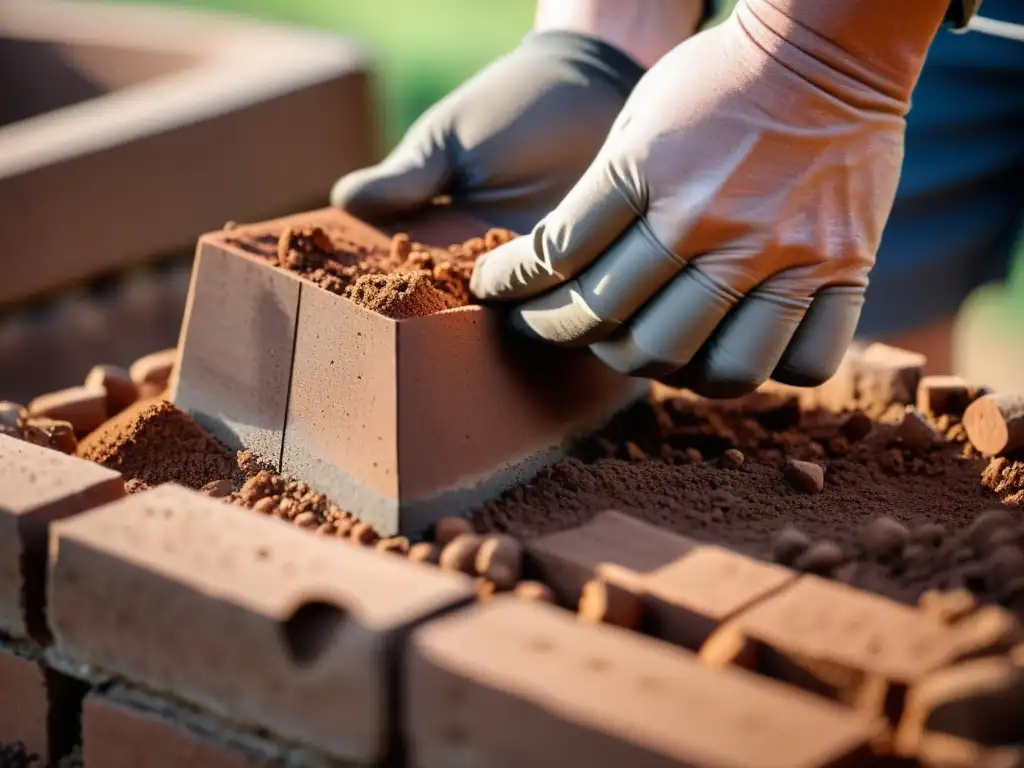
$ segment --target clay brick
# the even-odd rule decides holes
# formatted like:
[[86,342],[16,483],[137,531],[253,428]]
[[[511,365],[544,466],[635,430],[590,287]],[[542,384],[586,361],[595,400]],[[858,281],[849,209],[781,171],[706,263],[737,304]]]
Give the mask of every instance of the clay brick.
[[882,726],[878,721],[740,670],[706,668],[686,651],[607,625],[588,624],[553,606],[499,595],[486,603],[430,623],[415,631],[405,665],[406,727],[411,763],[418,766],[475,765],[550,767],[576,765],[592,767],[721,766],[807,768],[859,765]]
[[356,547],[344,547],[272,518],[250,514],[184,488],[168,485],[133,496],[55,526],[51,540],[50,619],[61,654],[201,707],[241,725],[266,728],[284,738],[317,747],[336,757],[368,762],[383,758],[392,745],[394,723],[388,719],[394,705],[389,672],[402,637],[414,623],[472,599],[472,583],[466,579]]
[[[575,437],[607,422],[615,413],[646,390],[646,383],[616,374],[587,352],[545,349],[509,336],[501,314],[478,306],[459,308],[428,316],[393,321],[305,281],[301,287],[282,470],[301,477],[377,528],[383,535],[420,533],[442,516],[462,514],[528,478],[565,454],[566,445]],[[277,226],[318,226],[343,233],[348,240],[388,249],[391,238],[334,208],[282,219]],[[467,234],[461,225],[453,243]]]
[[675,562],[696,546],[694,541],[670,533],[616,511],[605,511],[583,526],[528,541],[526,545],[529,563],[538,571],[544,582],[551,586],[561,604],[573,607],[577,605],[583,585],[596,574],[601,575],[603,565],[613,564],[636,573],[650,572]]
[[280,469],[299,293],[299,279],[283,271],[273,269],[254,257],[223,245],[213,237],[203,237],[198,246],[180,342],[181,360],[171,384],[171,400],[234,450],[246,447]]
[[918,410],[930,416],[935,417],[947,414],[961,416],[971,400],[970,388],[962,377],[947,375],[931,375],[922,377],[918,385],[916,397],[916,403]]
[[103,389],[94,389],[81,386],[76,386],[38,396],[29,403],[28,410],[31,415],[71,423],[76,433],[80,435],[90,432],[107,419],[106,394]]
[[908,693],[905,711],[896,734],[895,745],[899,753],[906,756],[917,755],[922,739],[930,732],[941,733],[986,746],[998,746],[1016,742],[1024,732],[1024,669],[1005,658],[985,658],[966,662],[931,674],[911,688]]
[[138,398],[138,391],[129,371],[119,366],[109,365],[96,365],[91,369],[84,382],[85,388],[103,390],[106,395],[106,410],[109,417],[115,415],[132,404]]
[[863,408],[871,413],[878,413],[893,403],[910,404],[915,402],[919,383],[923,375],[923,370],[927,361],[924,355],[879,343],[875,343],[867,346],[855,361],[858,397]]
[[[31,125],[26,122],[0,136],[0,238],[17,258],[0,262],[0,305],[194,245],[196,233],[219,226],[231,216],[244,221],[296,210],[323,196],[340,174],[372,163],[375,150],[374,109],[367,57],[350,39],[297,28],[277,27],[178,8],[5,0],[2,48],[16,88],[5,94],[4,113],[13,110],[15,119],[32,114],[38,106],[57,107],[85,100],[77,109],[53,111]],[[24,226],[39,219],[41,210],[58,226]],[[160,179],[160,183],[141,191],[138,178]],[[318,120],[295,119],[313,113]]]
[[129,369],[131,379],[143,397],[151,397],[166,389],[178,360],[178,351],[176,347],[154,352],[139,358],[132,363]]
[[23,742],[29,751],[44,757],[49,754],[47,723],[49,708],[47,689],[44,671],[40,663],[0,648],[0,721],[0,744],[6,743]]
[[335,502],[373,525],[383,535],[416,533],[399,525],[398,432],[396,359],[394,353],[397,323],[307,282],[301,285],[290,397],[287,401],[282,471],[299,477],[330,496]]
[[77,739],[78,717],[85,688],[83,684],[48,668],[35,657],[38,652],[27,647],[17,648],[0,646],[0,745],[22,742],[30,754],[38,755],[42,765],[48,765],[51,757],[58,758],[69,751]]
[[120,474],[95,464],[0,434],[0,632],[19,638],[31,636],[41,640],[47,636],[44,607],[48,527],[51,523],[124,496],[124,485]]
[[985,608],[952,626],[920,610],[839,583],[804,575],[790,585],[738,615],[715,632],[701,649],[701,656],[714,664],[729,658],[720,648],[726,647],[765,674],[877,714],[898,718],[906,688],[933,672],[962,659],[992,651],[1008,649],[1021,630],[1010,613],[997,608]]
[[652,632],[658,637],[697,651],[713,631],[723,623],[792,583],[799,574],[784,567],[757,561],[726,549],[709,546],[699,546],[677,560],[642,575],[639,580],[644,596],[644,601],[653,620]]
[[201,716],[138,694],[115,689],[107,693],[91,693],[84,699],[82,715],[82,745],[83,761],[86,766],[120,766],[138,768],[180,768],[184,766],[207,768],[249,768],[272,765],[277,751],[259,743],[258,739],[241,737]]

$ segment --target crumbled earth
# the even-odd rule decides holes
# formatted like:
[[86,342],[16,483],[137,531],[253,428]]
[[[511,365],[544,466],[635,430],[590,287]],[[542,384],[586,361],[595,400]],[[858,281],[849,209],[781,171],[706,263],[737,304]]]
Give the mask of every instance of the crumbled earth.
[[369,247],[348,237],[344,231],[314,226],[284,229],[281,233],[253,234],[243,232],[231,236],[232,242],[280,267],[297,273],[332,293],[343,295],[364,306],[394,319],[421,316],[471,304],[473,300],[469,290],[469,281],[476,258],[513,238],[512,232],[493,228],[482,238],[475,238],[444,250],[425,246],[411,241],[407,235],[398,234],[393,237],[389,249]]
[[[505,532],[524,540],[577,526],[605,509],[616,509],[677,533],[827,575],[911,603],[927,588],[967,587],[985,601],[998,602],[1024,615],[1024,514],[1019,507],[1024,496],[1024,457],[988,460],[975,456],[954,419],[944,415],[935,424],[948,438],[926,448],[907,446],[898,424],[878,422],[863,436],[863,416],[800,411],[793,400],[778,396],[757,395],[729,404],[712,404],[680,396],[636,405],[579,448],[574,456],[542,471],[534,480],[479,508],[472,521],[479,532]],[[820,493],[808,493],[787,479],[788,460],[813,462],[824,468],[824,486]],[[802,543],[794,546],[794,531]]]
[[357,303],[363,306],[393,319],[402,319],[433,314],[458,306],[453,297],[437,289],[428,276],[420,272],[403,273],[399,272],[386,275],[363,275],[347,290],[346,295]]
[[355,539],[364,544],[374,544],[378,537],[371,527],[363,523],[331,502],[326,495],[315,491],[306,484],[264,469],[249,477],[241,488],[224,498],[226,502],[251,509],[256,512],[281,519],[330,537]]
[[176,483],[198,490],[213,480],[228,479],[238,486],[245,481],[246,472],[239,464],[238,456],[211,436],[188,415],[166,400],[152,399],[138,402],[106,422],[79,443],[76,454],[120,472],[125,477],[129,492],[137,492],[165,483]]

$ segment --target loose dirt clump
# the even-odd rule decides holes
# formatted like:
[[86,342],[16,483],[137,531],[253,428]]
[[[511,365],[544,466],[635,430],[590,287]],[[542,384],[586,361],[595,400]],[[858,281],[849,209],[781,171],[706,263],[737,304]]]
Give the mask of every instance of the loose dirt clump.
[[166,483],[176,483],[198,490],[212,480],[229,479],[240,486],[245,479],[245,471],[240,466],[239,457],[211,436],[188,415],[166,400],[158,399],[138,402],[103,424],[78,444],[77,455],[118,471],[125,477],[129,490],[135,492]]
[[250,509],[256,512],[288,521],[322,535],[353,540],[359,539],[359,543],[372,544],[379,538],[370,527],[371,538],[364,532],[358,537],[352,535],[359,521],[330,501],[326,495],[315,491],[304,483],[264,469],[249,476],[241,488],[224,499],[226,502]]
[[[739,401],[718,404],[673,396],[636,405],[579,448],[572,457],[542,471],[534,480],[479,508],[473,519],[475,531],[511,533],[522,541],[582,524],[603,510],[616,509],[677,533],[832,577],[910,603],[928,588],[966,587],[985,601],[998,602],[1024,615],[1024,512],[1018,508],[1024,495],[1024,463],[1005,458],[986,461],[965,445],[956,420],[943,415],[933,425],[946,438],[934,444],[903,440],[900,414],[891,414],[890,423],[875,422],[866,430],[863,415],[800,410],[791,398],[758,394]],[[809,462],[825,470],[822,492],[809,494],[792,484],[792,462]],[[724,457],[730,449],[743,453],[742,464]]]
[[230,242],[267,259],[276,266],[297,273],[328,291],[348,298],[368,308],[396,319],[427,315],[473,303],[468,283],[477,257],[512,239],[513,234],[504,229],[492,229],[482,238],[476,238],[444,249],[432,248],[413,242],[406,234],[397,234],[392,238],[389,248],[370,247],[351,238],[344,230],[312,226],[287,228],[280,232],[254,233],[241,230],[230,236]]
[[360,305],[393,319],[402,319],[433,314],[458,305],[452,296],[438,289],[426,274],[418,272],[403,273],[403,271],[386,275],[364,275],[358,278],[354,284],[347,289],[345,295]]

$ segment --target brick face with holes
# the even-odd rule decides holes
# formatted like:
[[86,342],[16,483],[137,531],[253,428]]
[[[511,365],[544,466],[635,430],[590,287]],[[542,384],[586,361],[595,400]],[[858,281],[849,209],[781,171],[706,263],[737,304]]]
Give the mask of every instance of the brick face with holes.
[[190,490],[170,485],[135,495],[53,527],[49,615],[59,651],[71,657],[248,726],[260,727],[343,759],[374,761],[387,755],[395,726],[389,717],[394,704],[390,673],[397,644],[412,625],[470,600],[474,590],[469,579],[320,538],[281,521],[245,512]]

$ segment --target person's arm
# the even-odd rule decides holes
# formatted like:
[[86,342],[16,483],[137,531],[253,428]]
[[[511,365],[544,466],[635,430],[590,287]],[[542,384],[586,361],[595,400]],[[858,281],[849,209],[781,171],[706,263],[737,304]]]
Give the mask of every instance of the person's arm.
[[796,386],[818,385],[834,374],[855,332],[871,269],[897,188],[909,99],[930,43],[948,12],[950,0],[741,0],[728,20],[677,46],[658,60],[638,83],[594,162],[574,187],[530,232],[484,255],[476,263],[470,288],[481,302],[511,302],[510,322],[527,336],[565,346],[589,346],[596,356],[621,373],[650,377],[715,398],[746,395],[769,378]]
[[538,32],[556,30],[574,32],[596,38],[624,52],[644,67],[649,68],[671,49],[694,34],[702,21],[705,13],[705,0],[577,0],[538,0],[534,28]]

